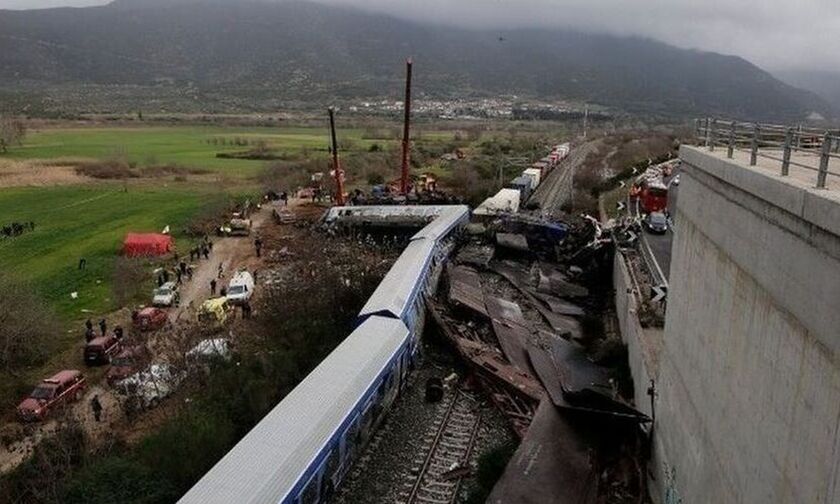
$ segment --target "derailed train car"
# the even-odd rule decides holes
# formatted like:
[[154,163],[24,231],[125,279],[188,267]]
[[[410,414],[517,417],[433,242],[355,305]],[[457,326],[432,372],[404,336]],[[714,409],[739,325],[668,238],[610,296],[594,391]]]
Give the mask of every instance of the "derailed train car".
[[417,355],[424,322],[425,296],[435,288],[443,262],[454,246],[454,240],[469,218],[469,209],[465,206],[441,207],[437,218],[415,235],[360,313],[357,328],[193,487],[178,502],[185,504],[227,504],[232,502],[247,504],[314,504],[328,501],[342,481],[353,461],[397,396]]

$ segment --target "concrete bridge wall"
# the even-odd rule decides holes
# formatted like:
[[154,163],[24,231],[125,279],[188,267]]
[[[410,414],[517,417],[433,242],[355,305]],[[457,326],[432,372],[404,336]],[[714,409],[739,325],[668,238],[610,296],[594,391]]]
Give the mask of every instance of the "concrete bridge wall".
[[658,501],[670,503],[833,503],[840,502],[840,273],[840,195],[727,160],[724,155],[684,146],[680,194],[676,213],[667,316],[657,384],[654,469]]

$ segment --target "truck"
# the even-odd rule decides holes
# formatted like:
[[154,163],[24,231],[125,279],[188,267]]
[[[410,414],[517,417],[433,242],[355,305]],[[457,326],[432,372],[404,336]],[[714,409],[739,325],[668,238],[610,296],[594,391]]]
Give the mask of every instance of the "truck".
[[662,212],[666,210],[668,202],[668,189],[660,179],[644,179],[641,183],[639,193],[639,201],[641,210],[645,213]]
[[64,370],[44,380],[19,404],[17,411],[19,418],[25,422],[33,422],[43,420],[49,412],[59,407],[63,407],[72,401],[77,401],[81,399],[87,384],[84,376],[79,370]]
[[232,305],[239,305],[248,303],[253,293],[255,285],[252,275],[247,271],[237,271],[229,283],[226,294],[227,302]]
[[219,234],[223,236],[249,236],[251,231],[251,220],[238,217],[234,217],[229,220],[229,222],[219,228]]
[[113,356],[119,353],[122,347],[120,339],[113,333],[95,338],[86,344],[83,351],[83,355],[86,365],[90,366],[108,364]]

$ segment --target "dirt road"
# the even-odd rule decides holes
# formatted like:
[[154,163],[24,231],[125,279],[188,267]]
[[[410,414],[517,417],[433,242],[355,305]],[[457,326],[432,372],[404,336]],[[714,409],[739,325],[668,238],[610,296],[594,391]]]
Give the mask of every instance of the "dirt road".
[[[211,280],[215,279],[217,283],[216,293],[229,282],[235,272],[242,269],[246,269],[252,273],[259,268],[260,260],[256,255],[254,240],[259,235],[260,229],[265,222],[270,219],[271,211],[270,204],[251,214],[252,226],[252,234],[247,237],[235,237],[213,238],[213,248],[208,260],[200,259],[192,263],[194,267],[193,279],[182,286],[181,291],[181,305],[170,314],[170,319],[174,324],[186,317],[194,317],[197,309],[203,301],[211,297]],[[220,263],[222,267],[222,277],[218,276]]]
[[[210,296],[210,279],[217,279],[217,291],[230,280],[234,272],[244,268],[251,272],[260,268],[261,259],[256,257],[254,239],[259,235],[261,227],[271,219],[272,205],[266,205],[252,214],[252,232],[250,237],[237,237],[213,238],[214,246],[209,258],[195,261],[193,279],[181,287],[181,305],[170,312],[170,322],[176,326],[195,319],[195,310]],[[124,414],[116,395],[104,384],[90,383],[84,398],[70,407],[63,421],[77,422],[85,428],[93,443],[104,438],[107,433],[121,431],[127,435],[136,438],[141,435],[135,425],[130,424]],[[0,427],[0,475],[11,470],[28,458],[38,443],[54,434],[59,426],[59,420],[54,418],[41,423],[25,426],[15,422]],[[101,422],[95,422],[90,404],[93,395],[98,395],[104,414]],[[149,339],[166,339],[165,331],[151,335]],[[290,199],[289,207],[296,207],[299,201]],[[222,264],[223,276],[218,278],[219,264]],[[154,428],[153,424],[145,428]],[[160,345],[162,350],[167,345]],[[149,347],[159,347],[153,344]]]

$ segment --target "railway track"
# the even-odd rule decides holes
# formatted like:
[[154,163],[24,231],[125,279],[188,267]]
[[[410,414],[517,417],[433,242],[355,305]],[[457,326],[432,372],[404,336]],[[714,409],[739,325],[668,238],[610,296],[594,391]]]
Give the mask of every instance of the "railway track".
[[573,176],[578,167],[582,165],[590,152],[594,151],[598,141],[587,141],[573,146],[568,157],[561,162],[546,178],[538,187],[529,201],[533,201],[539,203],[543,213],[550,216],[559,217],[562,213],[562,208],[565,203],[571,201],[573,194]]
[[443,414],[423,442],[423,448],[419,452],[412,471],[415,476],[412,482],[406,483],[406,490],[400,496],[399,502],[405,504],[450,504],[455,501],[461,481],[469,471],[471,456],[480,423],[480,415],[477,410],[476,398],[458,389],[449,398]]

